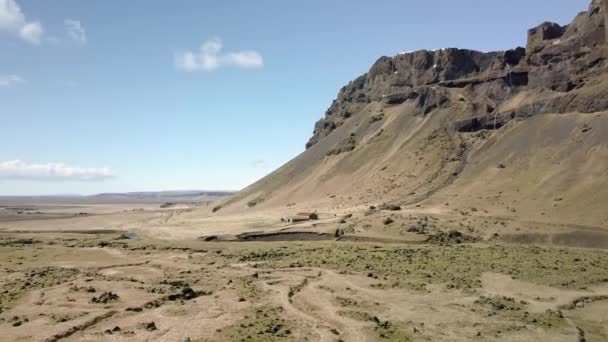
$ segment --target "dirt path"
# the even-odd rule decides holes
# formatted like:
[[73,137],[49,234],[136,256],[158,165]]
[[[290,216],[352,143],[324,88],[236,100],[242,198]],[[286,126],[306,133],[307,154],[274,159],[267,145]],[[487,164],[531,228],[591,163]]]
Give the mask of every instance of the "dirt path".
[[[237,264],[231,266],[244,270],[255,272],[268,272],[272,276],[259,281],[260,285],[265,289],[275,293],[275,299],[291,316],[304,321],[317,335],[320,342],[341,340],[348,341],[367,341],[365,326],[356,321],[345,318],[338,315],[339,307],[335,306],[326,294],[319,290],[319,285],[330,282],[330,277],[335,283],[336,274],[330,271],[322,269],[298,269],[262,270],[250,267],[251,264]],[[345,282],[340,277],[341,285],[349,285]]]

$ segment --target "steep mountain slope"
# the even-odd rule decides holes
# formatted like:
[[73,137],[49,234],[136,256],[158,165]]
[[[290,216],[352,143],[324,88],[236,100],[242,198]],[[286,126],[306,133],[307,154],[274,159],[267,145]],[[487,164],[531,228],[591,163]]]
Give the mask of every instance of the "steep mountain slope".
[[527,47],[488,53],[461,49],[422,50],[379,59],[368,72],[343,87],[323,118],[315,124],[314,133],[306,145],[306,151],[271,174],[222,203],[222,212],[233,213],[241,211],[290,207],[325,210],[345,209],[388,203],[434,207],[440,210],[476,207],[496,215],[517,215],[526,219],[608,227],[608,61],[608,34],[605,29],[608,4],[603,0],[594,0],[587,11],[579,14],[569,26],[546,22],[528,31]]

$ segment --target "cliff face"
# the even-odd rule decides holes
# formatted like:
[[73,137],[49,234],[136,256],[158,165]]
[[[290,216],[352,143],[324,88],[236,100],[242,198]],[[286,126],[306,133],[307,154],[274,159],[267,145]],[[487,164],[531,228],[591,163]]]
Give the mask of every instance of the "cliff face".
[[519,64],[524,54],[523,49],[519,49],[501,52],[484,53],[470,50],[456,49],[443,49],[434,51],[423,50],[410,53],[405,53],[392,57],[382,57],[375,63],[367,74],[361,76],[342,88],[337,98],[326,112],[325,117],[316,123],[313,135],[305,147],[309,148],[357,113],[367,104],[374,102],[383,102],[390,105],[402,104],[407,101],[415,101],[423,113],[427,114],[439,105],[444,104],[441,96],[432,90],[434,85],[442,84],[459,79],[487,76],[505,71],[508,66]]
[[[466,88],[483,97],[491,104],[472,109],[471,116],[494,114],[497,104],[515,96],[522,89],[548,90],[560,93],[557,99],[530,105],[534,108],[521,108],[517,115],[529,116],[549,112],[567,112],[572,111],[593,112],[608,108],[608,99],[582,95],[567,96],[572,90],[588,86],[592,77],[606,71],[606,65],[608,33],[605,33],[605,23],[608,12],[602,7],[608,0],[594,0],[587,12],[580,13],[571,24],[566,26],[547,22],[529,30],[527,47],[505,51],[485,53],[471,50],[456,49],[426,50],[400,54],[393,57],[381,57],[371,68],[367,74],[361,76],[342,88],[323,118],[315,124],[313,135],[305,146],[309,148],[328,135],[347,120],[359,113],[365,104],[379,101],[392,106],[409,101],[414,102],[420,114],[427,114],[438,107],[451,105],[441,94],[441,88]],[[500,117],[506,113],[497,113]]]

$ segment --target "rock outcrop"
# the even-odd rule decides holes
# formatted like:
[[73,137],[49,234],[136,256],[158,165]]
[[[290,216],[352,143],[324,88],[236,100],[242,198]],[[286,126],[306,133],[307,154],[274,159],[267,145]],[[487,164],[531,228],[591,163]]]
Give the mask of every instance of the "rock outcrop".
[[600,84],[596,76],[605,72],[608,66],[608,41],[605,22],[608,15],[608,0],[594,0],[588,11],[580,13],[570,25],[563,26],[556,23],[546,22],[529,30],[526,48],[519,47],[511,50],[494,52],[483,52],[453,48],[430,51],[424,50],[378,59],[367,73],[354,80],[342,89],[323,118],[315,124],[313,135],[305,146],[310,148],[361,111],[367,103],[382,102],[388,105],[399,105],[411,100],[420,115],[426,115],[439,108],[451,105],[450,99],[441,88],[465,88],[492,106],[482,106],[470,113],[471,117],[493,114],[500,104],[514,97],[519,93],[531,90],[556,92],[554,97],[525,105],[514,111],[517,116],[528,116],[551,112],[562,113],[572,111],[591,112],[608,109],[608,100],[597,98],[597,92],[570,92]]

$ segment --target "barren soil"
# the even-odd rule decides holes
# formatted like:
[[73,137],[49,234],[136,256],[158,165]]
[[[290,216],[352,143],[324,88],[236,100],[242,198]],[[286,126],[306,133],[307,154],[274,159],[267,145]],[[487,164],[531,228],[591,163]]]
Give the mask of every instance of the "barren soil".
[[[0,237],[0,333],[6,341],[472,341],[550,340],[555,341],[605,341],[608,337],[608,253],[602,249],[557,246],[553,243],[517,244],[498,238],[482,240],[468,235],[445,235],[436,227],[462,216],[439,211],[361,211],[346,219],[326,212],[318,222],[292,226],[271,220],[272,215],[240,216],[219,218],[211,229],[212,217],[184,223],[186,233],[178,231],[181,218],[191,214],[192,208],[164,210],[151,206],[142,211],[121,203],[110,210],[90,206],[88,215],[46,219],[36,218],[3,222]],[[330,228],[345,227],[356,220],[369,220],[375,224],[359,234],[354,231],[336,238]],[[237,231],[274,231],[272,241],[239,241]],[[424,234],[400,231],[405,224],[427,230]],[[309,239],[304,232],[327,232],[322,239]],[[196,237],[210,236],[223,231],[215,242],[206,242]],[[471,227],[488,219],[466,217]],[[378,220],[391,215],[396,222],[386,226]],[[273,224],[267,229],[251,229],[256,224]],[[301,233],[280,235],[292,231]]]

